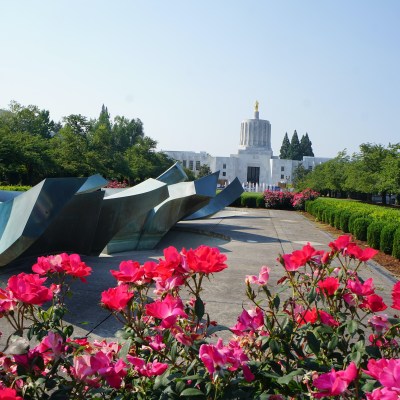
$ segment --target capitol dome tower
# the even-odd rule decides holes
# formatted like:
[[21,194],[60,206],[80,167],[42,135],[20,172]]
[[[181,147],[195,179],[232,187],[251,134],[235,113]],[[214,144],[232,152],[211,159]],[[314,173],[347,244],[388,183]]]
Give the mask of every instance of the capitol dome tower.
[[272,151],[271,144],[271,125],[269,121],[265,120],[259,119],[259,113],[258,108],[259,104],[256,100],[254,111],[254,118],[245,120],[241,123],[240,140],[240,150],[261,151]]

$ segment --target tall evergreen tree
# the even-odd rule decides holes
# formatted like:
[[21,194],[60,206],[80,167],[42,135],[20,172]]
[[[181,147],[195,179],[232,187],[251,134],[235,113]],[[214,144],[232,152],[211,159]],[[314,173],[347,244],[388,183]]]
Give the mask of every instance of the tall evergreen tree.
[[304,134],[306,135],[303,135],[300,141],[300,145],[302,154],[302,156],[309,156],[313,157],[314,155],[312,147],[312,143],[309,138],[308,133]]
[[290,159],[290,143],[287,132],[286,132],[283,140],[282,145],[280,149],[280,159]]
[[302,152],[298,136],[297,131],[295,130],[292,137],[290,144],[290,151],[289,155],[290,155],[289,159],[296,160],[302,160]]

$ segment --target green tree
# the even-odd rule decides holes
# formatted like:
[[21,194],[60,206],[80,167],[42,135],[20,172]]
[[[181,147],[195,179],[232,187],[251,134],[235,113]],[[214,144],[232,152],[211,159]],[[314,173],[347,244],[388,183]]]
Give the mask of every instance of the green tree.
[[112,128],[112,132],[114,143],[115,148],[120,151],[124,151],[137,142],[139,138],[143,138],[144,134],[142,121],[139,119],[133,119],[129,120],[128,118],[121,116],[116,116],[114,119],[114,123]]
[[295,130],[291,139],[290,144],[290,150],[289,155],[290,155],[289,159],[296,160],[302,160],[302,151],[299,140],[298,135],[296,130]]
[[306,156],[309,156],[314,157],[314,155],[312,147],[312,143],[309,138],[308,133],[304,134],[306,135],[303,135],[300,141],[300,145],[302,156],[302,157]]
[[290,147],[291,145],[288,136],[287,131],[284,136],[282,144],[280,150],[280,159],[290,159]]
[[303,165],[301,164],[300,164],[294,169],[292,179],[292,183],[295,189],[301,190],[306,188],[306,186],[303,187],[303,183],[304,183],[307,176],[311,171],[307,169],[305,169]]
[[204,164],[200,166],[197,177],[200,178],[211,174],[212,172],[209,166],[210,165]]

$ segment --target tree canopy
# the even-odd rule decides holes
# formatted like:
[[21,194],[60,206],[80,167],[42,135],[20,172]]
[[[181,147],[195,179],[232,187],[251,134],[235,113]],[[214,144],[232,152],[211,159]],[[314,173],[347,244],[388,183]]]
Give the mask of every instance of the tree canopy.
[[280,150],[280,158],[283,159],[302,160],[304,156],[315,156],[312,147],[312,143],[309,138],[308,133],[302,136],[300,141],[298,135],[296,130],[295,130],[290,141],[287,132],[285,133]]
[[109,179],[126,180],[133,184],[148,178],[158,176],[174,162],[164,154],[156,151],[157,142],[144,134],[143,123],[139,118],[133,119],[117,115],[112,121],[107,106],[103,105],[98,118],[92,120],[80,114],[73,114],[63,117],[61,122],[54,122],[50,117],[50,112],[33,105],[23,106],[16,102],[11,102],[9,109],[0,111],[0,181],[4,184],[13,184],[34,185],[46,177],[69,176],[85,176],[98,173]]
[[374,194],[380,194],[382,197],[382,203],[386,204],[386,195],[389,194],[395,196],[400,200],[400,143],[394,144],[390,144],[386,147],[380,144],[365,143],[360,145],[360,151],[351,156],[347,155],[346,150],[342,151],[333,159],[318,166],[310,173],[298,180],[296,188],[300,190],[309,187],[315,190],[326,193],[332,196],[344,196],[369,199]]

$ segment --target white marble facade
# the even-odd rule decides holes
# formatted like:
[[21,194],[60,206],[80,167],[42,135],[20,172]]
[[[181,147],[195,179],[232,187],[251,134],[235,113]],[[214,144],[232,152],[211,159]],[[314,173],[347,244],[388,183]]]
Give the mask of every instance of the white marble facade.
[[209,165],[212,172],[220,170],[219,182],[223,185],[227,184],[237,177],[245,185],[259,188],[263,188],[280,186],[291,183],[294,170],[300,163],[307,169],[313,169],[317,165],[329,160],[329,158],[313,157],[304,157],[302,161],[281,159],[273,155],[271,144],[271,123],[267,120],[259,119],[258,102],[256,102],[254,114],[254,118],[245,120],[241,123],[239,148],[237,154],[232,154],[228,157],[212,156],[204,151],[198,153],[190,151],[163,151],[170,157],[181,162],[183,166],[190,169],[196,174],[201,165],[205,164]]

